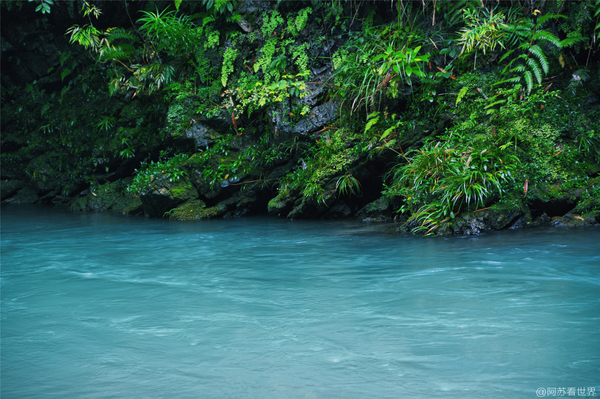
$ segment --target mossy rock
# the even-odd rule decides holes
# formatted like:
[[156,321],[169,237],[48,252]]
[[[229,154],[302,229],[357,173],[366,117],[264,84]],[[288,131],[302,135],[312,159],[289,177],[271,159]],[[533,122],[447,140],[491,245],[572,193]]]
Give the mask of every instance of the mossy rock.
[[11,179],[9,180],[4,180],[0,181],[0,192],[1,200],[4,200],[13,196],[20,190],[24,188],[27,184],[25,180]]
[[205,203],[201,200],[192,200],[168,212],[169,219],[177,221],[190,221],[214,218],[222,215],[226,213],[228,208],[225,204],[217,204],[216,206],[207,208]]
[[37,194],[35,189],[30,185],[26,185],[26,186],[22,188],[12,197],[5,200],[5,202],[9,203],[24,204],[30,204],[38,202],[39,198]]
[[76,211],[114,211],[129,215],[136,215],[142,213],[142,204],[140,199],[132,196],[126,192],[127,181],[119,180],[111,183],[106,183],[97,187],[93,187],[87,195],[76,199],[71,203],[70,208]]
[[387,222],[392,220],[392,212],[391,201],[387,196],[383,196],[378,199],[370,203],[365,206],[358,212],[356,216],[364,221],[371,222]]
[[550,224],[552,227],[565,228],[590,227],[593,226],[598,225],[597,215],[592,214],[584,215],[578,215],[570,212],[559,218],[554,219]]
[[281,216],[286,215],[293,209],[295,202],[298,198],[298,190],[281,190],[276,197],[272,198],[268,203],[267,210],[269,214]]
[[438,234],[442,232],[449,233],[456,235],[478,235],[483,233],[487,230],[501,230],[521,226],[530,221],[529,213],[521,201],[513,200],[514,201],[500,202],[495,204],[487,209],[465,213],[456,217],[452,223],[450,229],[442,229]]
[[168,212],[184,203],[198,199],[198,193],[196,189],[191,183],[189,179],[185,177],[177,181],[172,181],[166,177],[161,177],[153,181],[151,189],[144,193],[140,198],[142,202],[145,214],[154,217],[162,217]]

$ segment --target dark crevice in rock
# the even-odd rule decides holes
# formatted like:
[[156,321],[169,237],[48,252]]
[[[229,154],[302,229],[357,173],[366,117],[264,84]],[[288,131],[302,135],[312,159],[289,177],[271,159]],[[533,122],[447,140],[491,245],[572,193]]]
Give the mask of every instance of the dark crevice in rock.
[[569,199],[553,199],[549,201],[544,201],[537,199],[532,201],[529,207],[531,214],[532,218],[535,219],[545,214],[551,217],[555,217],[557,216],[561,217],[570,212],[575,208],[576,204]]

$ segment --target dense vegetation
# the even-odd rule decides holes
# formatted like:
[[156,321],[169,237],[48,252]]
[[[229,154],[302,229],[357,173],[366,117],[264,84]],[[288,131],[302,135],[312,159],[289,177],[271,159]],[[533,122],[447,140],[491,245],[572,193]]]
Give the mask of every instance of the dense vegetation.
[[430,234],[460,231],[458,219],[496,209],[499,220],[518,209],[518,217],[509,217],[499,228],[513,226],[517,218],[530,223],[538,216],[561,216],[571,209],[581,221],[600,222],[599,162],[600,158],[599,97],[600,1],[485,1],[479,0],[404,2],[341,1],[267,2],[218,0],[120,3],[122,20],[111,19],[104,9],[118,7],[109,2],[37,0],[33,3],[2,2],[4,16],[26,14],[43,24],[54,12],[72,13],[65,35],[70,43],[56,53],[56,61],[43,78],[25,82],[2,80],[3,199],[12,197],[27,184],[32,184],[42,202],[68,202],[79,208],[93,208],[89,202],[104,192],[118,193],[129,213],[141,203],[146,214],[189,220],[226,214],[265,211],[290,217],[340,217],[370,215],[365,209],[380,207],[403,223],[406,230]]

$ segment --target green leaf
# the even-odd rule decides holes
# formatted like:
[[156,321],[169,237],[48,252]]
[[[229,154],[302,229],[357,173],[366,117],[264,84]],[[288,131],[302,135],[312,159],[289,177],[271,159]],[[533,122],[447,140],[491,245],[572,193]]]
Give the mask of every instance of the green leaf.
[[70,69],[64,68],[63,70],[62,68],[61,75],[61,80],[64,80],[65,77],[69,75],[72,71]]
[[179,10],[179,8],[182,2],[182,0],[174,0],[174,3],[176,10]]

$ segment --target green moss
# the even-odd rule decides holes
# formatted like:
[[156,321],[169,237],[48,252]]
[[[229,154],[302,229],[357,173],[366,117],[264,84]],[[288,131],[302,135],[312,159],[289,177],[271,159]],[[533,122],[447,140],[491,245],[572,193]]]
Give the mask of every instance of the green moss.
[[86,196],[78,198],[72,202],[70,206],[72,210],[81,211],[113,211],[125,214],[142,214],[142,205],[140,199],[132,196],[127,193],[125,188],[127,184],[121,180],[110,183],[106,183],[100,186],[92,187]]
[[185,200],[194,199],[198,196],[197,192],[187,179],[182,179],[175,184],[171,189],[172,196],[175,198]]
[[217,204],[216,206],[207,208],[205,203],[200,200],[192,200],[168,212],[169,219],[179,221],[188,221],[208,219],[220,216],[227,212],[227,207],[223,204]]
[[212,216],[210,211],[207,210],[206,205],[203,201],[199,200],[194,200],[196,201],[191,201],[172,210],[167,214],[171,220],[183,221],[187,221],[205,219],[209,218]]
[[270,214],[279,215],[285,215],[290,212],[298,195],[298,191],[296,190],[283,189],[279,191],[278,195],[269,201],[267,209]]

